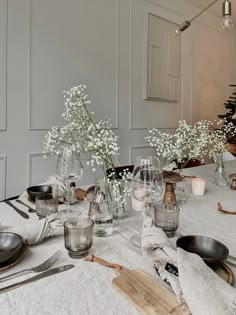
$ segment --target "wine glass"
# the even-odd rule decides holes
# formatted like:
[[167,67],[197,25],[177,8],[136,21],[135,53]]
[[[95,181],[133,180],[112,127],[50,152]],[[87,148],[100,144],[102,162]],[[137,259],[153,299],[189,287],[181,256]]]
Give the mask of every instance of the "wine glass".
[[[144,219],[147,219],[146,215],[151,206],[157,203],[162,200],[164,194],[165,186],[163,179],[162,172],[158,158],[154,156],[149,156],[145,157],[139,156],[136,160],[133,172],[133,176],[131,184],[132,194],[132,205],[134,210],[141,211]],[[138,247],[141,247],[141,233],[134,235],[131,239],[132,244]],[[145,224],[146,222],[142,222]]]
[[58,156],[56,168],[56,174],[63,179],[66,186],[66,194],[64,198],[64,202],[67,203],[72,204],[76,201],[74,189],[71,187],[76,187],[76,183],[82,178],[83,174],[83,168],[81,163],[80,158],[78,153],[73,151],[69,148],[65,147],[59,156]]

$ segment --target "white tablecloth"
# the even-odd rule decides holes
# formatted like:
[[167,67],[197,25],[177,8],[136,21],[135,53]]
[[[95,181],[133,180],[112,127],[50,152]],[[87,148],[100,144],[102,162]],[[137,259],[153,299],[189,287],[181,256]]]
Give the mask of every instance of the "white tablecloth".
[[[53,315],[122,314],[138,314],[135,308],[124,299],[111,285],[112,279],[116,276],[114,270],[97,264],[69,258],[65,249],[63,236],[57,236],[49,239],[41,244],[27,248],[25,257],[20,263],[6,271],[0,273],[1,276],[29,267],[36,265],[42,262],[59,249],[65,254],[59,264],[74,264],[75,268],[60,274],[50,277],[0,295],[0,314],[8,315]],[[226,244],[230,250],[230,254],[236,256],[236,240],[235,236],[236,224],[236,215],[224,215],[216,210],[217,202],[221,201],[223,206],[227,209],[236,210],[236,191],[230,190],[229,186],[225,187],[217,187],[213,181],[215,165],[212,164],[185,170],[185,173],[206,178],[206,194],[202,196],[193,196],[190,191],[191,183],[188,179],[187,188],[187,202],[180,206],[181,210],[179,231],[185,234],[200,234],[212,237]],[[97,256],[112,262],[118,263],[132,269],[141,268],[151,275],[153,271],[144,263],[140,249],[133,246],[130,241],[131,236],[141,230],[141,213],[131,211],[129,217],[115,222],[113,235],[105,238],[94,237],[94,241],[91,252]],[[0,224],[21,224],[27,221],[4,204],[0,202]],[[236,172],[236,161],[226,162],[226,170],[228,174]],[[88,203],[82,202],[78,206],[83,215],[87,215]],[[36,214],[30,214],[30,220],[37,220]],[[236,268],[230,267],[236,275]],[[0,283],[0,287],[6,285]],[[17,203],[18,208],[22,207]],[[23,205],[21,210],[25,210]]]

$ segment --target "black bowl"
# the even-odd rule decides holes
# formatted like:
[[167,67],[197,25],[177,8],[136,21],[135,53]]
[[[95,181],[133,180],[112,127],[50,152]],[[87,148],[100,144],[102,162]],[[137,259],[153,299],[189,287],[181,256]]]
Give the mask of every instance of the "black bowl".
[[14,233],[6,232],[0,232],[0,264],[2,264],[9,260],[15,255],[19,252],[23,244],[23,240],[20,235]]
[[206,264],[210,265],[214,265],[224,263],[229,254],[229,251],[227,247],[222,243],[214,239],[208,237],[196,235],[187,235],[189,236],[184,236],[179,238],[176,243],[177,247],[180,247],[185,250],[189,252],[197,254],[203,259]]
[[39,185],[37,186],[32,186],[27,188],[27,192],[31,201],[35,202],[36,197],[44,193],[52,193],[52,187],[49,185]]

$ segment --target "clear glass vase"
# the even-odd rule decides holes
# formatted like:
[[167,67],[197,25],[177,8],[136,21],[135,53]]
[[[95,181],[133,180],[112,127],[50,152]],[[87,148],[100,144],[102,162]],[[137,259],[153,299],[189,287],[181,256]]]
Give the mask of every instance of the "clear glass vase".
[[215,176],[215,182],[217,186],[227,186],[227,179],[225,173],[223,157],[223,153],[218,153],[215,158],[216,165]]
[[90,218],[94,221],[94,235],[102,237],[111,235],[113,231],[113,221],[112,206],[111,193],[109,185],[106,180],[97,180],[95,184],[95,187],[93,200],[90,204],[89,214]]
[[119,218],[126,217],[128,214],[129,210],[131,207],[130,185],[130,183],[129,182],[117,181],[119,182],[115,183],[116,187],[114,187],[114,184],[111,180],[110,184],[110,188],[112,201],[112,210],[114,219]]

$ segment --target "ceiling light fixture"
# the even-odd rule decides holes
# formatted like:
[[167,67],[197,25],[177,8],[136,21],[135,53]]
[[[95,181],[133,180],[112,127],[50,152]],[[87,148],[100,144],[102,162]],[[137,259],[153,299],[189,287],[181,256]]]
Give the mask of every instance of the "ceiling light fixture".
[[[224,0],[224,1],[222,4],[222,18],[223,16],[222,24],[222,28],[225,29],[230,29],[233,25],[232,19],[231,16],[231,4],[230,0]],[[175,30],[176,35],[178,35],[189,27],[190,27],[192,21],[194,20],[209,8],[219,0],[214,0],[214,1],[210,3],[207,7],[202,10],[195,16],[191,19],[184,22]]]

